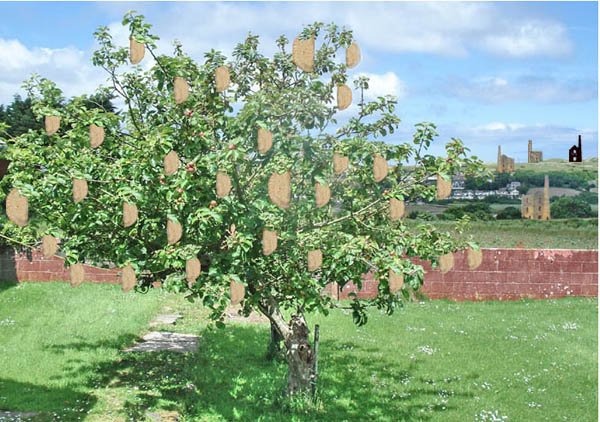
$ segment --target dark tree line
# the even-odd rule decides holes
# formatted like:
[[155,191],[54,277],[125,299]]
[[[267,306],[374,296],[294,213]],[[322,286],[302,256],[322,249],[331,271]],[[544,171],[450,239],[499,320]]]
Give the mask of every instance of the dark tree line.
[[511,182],[518,181],[522,185],[518,187],[519,193],[526,193],[529,188],[536,187],[544,187],[544,175],[548,173],[550,186],[554,187],[569,188],[579,190],[586,190],[588,187],[588,180],[583,174],[554,171],[546,173],[541,173],[523,170],[518,170],[513,174],[502,173],[496,175],[492,182],[485,179],[469,177],[465,177],[465,188],[471,190],[496,190],[504,187]]
[[[6,129],[6,134],[10,137],[16,137],[26,133],[30,130],[38,130],[42,129],[44,124],[43,120],[39,120],[33,115],[31,98],[22,99],[19,94],[14,95],[12,103],[5,105],[0,105],[0,123],[4,123],[8,125],[8,129]],[[114,96],[107,93],[100,93],[86,97],[83,101],[83,105],[87,110],[97,109],[101,109],[105,111],[114,113],[116,110],[112,102]],[[68,102],[57,104],[58,109],[64,107]]]

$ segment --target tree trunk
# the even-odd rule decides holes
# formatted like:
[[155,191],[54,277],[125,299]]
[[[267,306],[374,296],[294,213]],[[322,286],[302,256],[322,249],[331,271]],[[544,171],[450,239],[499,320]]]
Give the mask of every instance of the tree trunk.
[[279,309],[278,304],[273,297],[269,297],[266,301],[259,304],[259,308],[262,313],[270,319],[272,329],[279,338],[283,339],[286,350],[286,358],[288,365],[287,394],[291,395],[299,393],[310,393],[311,388],[314,378],[313,370],[314,358],[313,351],[309,339],[309,330],[303,315],[293,315],[289,323],[285,321]]
[[281,341],[283,341],[283,337],[279,333],[275,325],[272,321],[270,324],[271,332],[270,340],[266,356],[267,360],[272,360],[282,353],[281,346]]
[[293,315],[289,325],[291,333],[285,340],[285,344],[287,351],[286,355],[288,362],[288,370],[287,393],[291,395],[304,392],[310,392],[313,379],[313,371],[314,357],[312,348],[309,342],[309,330],[303,316]]

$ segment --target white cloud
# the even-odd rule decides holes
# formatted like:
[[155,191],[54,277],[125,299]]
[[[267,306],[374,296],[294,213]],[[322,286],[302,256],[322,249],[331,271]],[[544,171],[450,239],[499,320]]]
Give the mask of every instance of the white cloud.
[[597,81],[589,79],[575,78],[559,79],[549,75],[523,75],[510,80],[498,77],[481,77],[468,80],[460,77],[449,77],[443,83],[441,89],[446,95],[491,104],[515,101],[531,101],[539,103],[566,103],[587,101],[597,98]]
[[[229,56],[234,46],[243,40],[249,31],[261,37],[261,52],[271,56],[275,50],[275,38],[284,33],[291,41],[304,25],[316,21],[333,22],[341,26],[345,25],[354,31],[355,38],[363,51],[400,53],[413,52],[457,57],[466,56],[475,48],[497,55],[520,58],[537,56],[560,57],[571,54],[573,46],[564,24],[551,19],[543,19],[525,14],[516,18],[510,14],[508,7],[490,3],[421,2],[321,3],[230,3],[172,3],[162,8],[160,14],[149,18],[154,27],[153,31],[169,42],[175,38],[182,42],[185,50],[197,59],[212,48],[222,51]],[[124,42],[129,34],[125,31]]]
[[84,52],[73,47],[69,47],[54,49],[38,47],[29,48],[25,46],[18,40],[6,40],[0,38],[0,97],[0,103],[11,103],[14,94],[26,95],[21,88],[21,83],[33,73],[37,73],[55,82],[67,97],[72,96],[93,93],[98,85],[104,82],[106,78],[102,71],[94,68],[89,60],[89,56]]
[[490,123],[482,125],[475,126],[471,128],[474,132],[487,131],[495,132],[502,131],[514,131],[525,127],[525,124],[515,123],[491,122]]
[[407,96],[408,90],[405,82],[399,78],[394,72],[388,72],[384,74],[377,74],[361,72],[353,77],[353,81],[364,75],[369,78],[369,89],[365,91],[365,100],[373,100],[380,96],[391,95],[395,96],[399,100]]
[[564,25],[553,22],[546,22],[538,20],[530,20],[519,23],[515,23],[511,25],[505,22],[505,27],[504,31],[487,35],[483,39],[481,43],[482,47],[496,54],[519,58],[535,56],[562,57],[571,54],[573,47]]

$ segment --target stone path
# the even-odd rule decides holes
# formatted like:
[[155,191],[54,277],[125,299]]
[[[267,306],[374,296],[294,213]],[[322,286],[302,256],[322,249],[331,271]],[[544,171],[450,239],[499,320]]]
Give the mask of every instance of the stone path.
[[262,314],[255,312],[249,313],[251,314],[247,317],[238,314],[240,307],[230,307],[226,309],[225,316],[225,321],[228,322],[254,323],[269,323],[269,320]]
[[171,351],[184,353],[187,352],[197,352],[199,336],[190,334],[182,334],[176,333],[155,331],[157,332],[151,332],[143,336],[143,341],[134,345],[131,347],[124,350],[124,352],[148,352]]
[[154,326],[175,324],[178,318],[179,319],[183,317],[179,314],[165,314],[157,316],[153,321],[152,321],[148,324],[153,327]]
[[0,422],[18,422],[25,421],[37,415],[40,412],[30,412],[8,411],[0,411]]
[[153,422],[179,422],[179,413],[172,411],[159,411],[157,412],[148,412],[145,414],[148,419]]

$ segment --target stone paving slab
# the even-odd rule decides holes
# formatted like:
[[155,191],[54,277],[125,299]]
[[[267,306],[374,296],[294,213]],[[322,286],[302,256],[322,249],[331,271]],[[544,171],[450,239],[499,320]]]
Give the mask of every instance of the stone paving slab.
[[157,412],[148,412],[145,414],[148,419],[153,422],[175,422],[179,421],[179,413],[172,411],[159,411]]
[[16,422],[25,421],[31,418],[36,416],[39,412],[31,412],[9,411],[0,411],[0,422]]
[[161,315],[158,315],[154,320],[149,323],[150,326],[156,326],[163,325],[175,324],[178,318],[179,319],[183,317],[179,314],[165,314]]
[[142,342],[136,344],[131,347],[124,350],[124,352],[148,352],[171,351],[184,353],[187,352],[197,352],[199,336],[190,334],[185,334],[166,332],[152,332],[145,335]]

